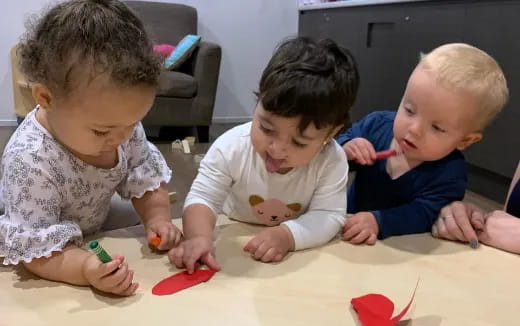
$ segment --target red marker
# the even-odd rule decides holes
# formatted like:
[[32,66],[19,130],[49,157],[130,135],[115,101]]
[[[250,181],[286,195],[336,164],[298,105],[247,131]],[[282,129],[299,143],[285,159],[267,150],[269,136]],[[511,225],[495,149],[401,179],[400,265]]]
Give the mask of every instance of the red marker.
[[390,157],[393,156],[397,155],[397,153],[395,150],[391,149],[390,150],[386,150],[378,152],[376,152],[376,160],[385,159]]

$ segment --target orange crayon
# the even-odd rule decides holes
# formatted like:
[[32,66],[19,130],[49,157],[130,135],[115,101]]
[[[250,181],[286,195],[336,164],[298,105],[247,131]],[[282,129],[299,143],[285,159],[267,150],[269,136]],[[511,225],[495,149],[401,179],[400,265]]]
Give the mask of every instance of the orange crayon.
[[155,237],[151,238],[150,242],[153,246],[158,247],[161,242],[161,238],[159,237]]

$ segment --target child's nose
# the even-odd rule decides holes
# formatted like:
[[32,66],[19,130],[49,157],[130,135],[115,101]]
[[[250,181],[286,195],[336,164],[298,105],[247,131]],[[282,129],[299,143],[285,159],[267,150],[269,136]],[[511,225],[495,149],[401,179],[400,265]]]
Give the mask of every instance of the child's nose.
[[410,133],[416,135],[420,135],[422,128],[420,123],[418,122],[412,122],[408,128]]
[[279,159],[285,156],[286,150],[286,146],[283,141],[277,140],[273,140],[270,145],[270,151],[272,155]]

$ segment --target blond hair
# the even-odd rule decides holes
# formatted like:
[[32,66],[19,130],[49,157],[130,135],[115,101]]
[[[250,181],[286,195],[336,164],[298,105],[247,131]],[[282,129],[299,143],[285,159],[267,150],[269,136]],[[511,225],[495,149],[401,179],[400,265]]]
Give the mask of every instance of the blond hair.
[[439,83],[445,87],[469,93],[471,95],[476,97],[480,104],[480,111],[476,122],[479,129],[484,129],[489,122],[499,113],[508,100],[509,93],[505,77],[498,63],[489,55],[485,52],[477,48],[467,44],[461,43],[450,43],[438,47],[426,55],[421,56],[420,65],[427,71],[431,72]]

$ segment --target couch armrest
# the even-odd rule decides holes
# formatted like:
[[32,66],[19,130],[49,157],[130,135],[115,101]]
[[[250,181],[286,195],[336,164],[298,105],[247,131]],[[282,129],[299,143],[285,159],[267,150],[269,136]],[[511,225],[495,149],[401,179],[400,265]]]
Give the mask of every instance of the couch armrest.
[[210,125],[212,118],[215,99],[219,75],[221,59],[221,47],[216,44],[208,42],[200,42],[199,46],[193,54],[189,64],[191,64],[191,72],[198,84],[198,89],[196,97],[193,104],[192,110],[194,110],[195,116],[200,117],[196,120],[204,122],[203,125]]

